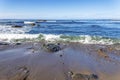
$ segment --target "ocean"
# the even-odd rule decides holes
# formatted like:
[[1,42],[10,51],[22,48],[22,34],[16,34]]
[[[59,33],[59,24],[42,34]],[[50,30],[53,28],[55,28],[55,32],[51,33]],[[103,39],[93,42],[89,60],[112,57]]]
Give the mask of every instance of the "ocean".
[[[25,19],[24,20],[18,19],[1,19],[0,22],[0,34],[8,34],[13,36],[13,34],[30,35],[36,35],[41,34],[39,35],[47,36],[47,39],[53,39],[58,38],[60,39],[74,41],[90,43],[90,42],[95,43],[99,42],[104,43],[102,42],[111,43],[120,43],[120,20],[102,19],[93,19],[73,20],[50,20],[42,21],[33,19],[35,20],[31,20]],[[25,24],[25,21],[30,22],[35,22],[35,25],[31,25]],[[18,25],[23,26],[20,28],[15,28],[11,27],[14,25]]]

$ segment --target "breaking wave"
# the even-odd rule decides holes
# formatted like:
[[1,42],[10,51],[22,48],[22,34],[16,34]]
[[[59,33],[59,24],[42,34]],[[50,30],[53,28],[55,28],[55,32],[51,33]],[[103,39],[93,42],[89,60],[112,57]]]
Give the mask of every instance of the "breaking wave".
[[31,29],[31,27],[25,26],[24,26],[21,28],[12,28],[12,25],[0,25],[0,34],[25,34],[25,33],[30,31]]
[[112,38],[104,37],[100,36],[96,36],[84,35],[75,36],[65,35],[56,35],[48,34],[50,35],[45,34],[41,34],[40,33],[39,38],[42,39],[49,41],[65,41],[74,42],[78,42],[86,44],[113,44],[120,43],[120,39]]
[[29,41],[29,39],[39,40],[39,41],[43,40],[48,41],[56,41],[71,42],[79,42],[85,44],[115,44],[120,43],[120,39],[112,38],[104,37],[100,36],[96,36],[82,35],[76,36],[64,35],[60,35],[46,34],[0,34],[0,39],[3,40],[10,41],[11,43],[11,40],[21,39],[25,39]]

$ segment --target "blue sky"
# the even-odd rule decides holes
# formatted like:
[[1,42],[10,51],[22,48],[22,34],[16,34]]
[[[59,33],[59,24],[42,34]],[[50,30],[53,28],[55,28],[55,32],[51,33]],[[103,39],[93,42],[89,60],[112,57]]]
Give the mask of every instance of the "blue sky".
[[27,19],[31,18],[40,19],[86,19],[106,18],[120,18],[120,0],[1,0],[0,5],[0,18],[9,18],[16,19],[14,18],[23,19],[21,18]]

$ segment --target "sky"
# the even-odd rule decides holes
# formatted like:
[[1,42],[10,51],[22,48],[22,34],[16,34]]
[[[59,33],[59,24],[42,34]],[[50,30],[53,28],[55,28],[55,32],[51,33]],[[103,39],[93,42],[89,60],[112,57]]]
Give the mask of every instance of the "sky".
[[0,19],[120,19],[120,0],[0,0]]

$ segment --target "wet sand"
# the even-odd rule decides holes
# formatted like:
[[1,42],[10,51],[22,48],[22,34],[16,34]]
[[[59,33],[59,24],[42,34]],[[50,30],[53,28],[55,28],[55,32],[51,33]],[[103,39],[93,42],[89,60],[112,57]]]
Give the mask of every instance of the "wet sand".
[[23,43],[20,45],[13,45],[15,44],[7,45],[0,45],[0,80],[120,80],[120,75],[119,77],[120,71],[120,44],[112,45],[106,45],[94,44],[90,44],[72,43],[62,43],[59,45],[63,48],[60,51],[56,52],[50,52],[44,49],[43,46],[43,42],[32,43],[33,42],[29,43]]

